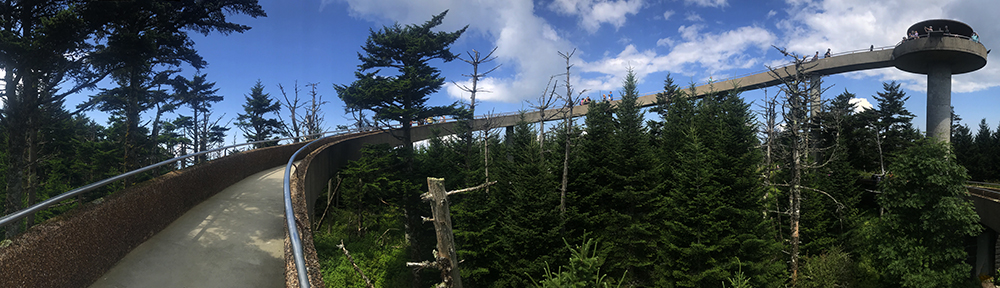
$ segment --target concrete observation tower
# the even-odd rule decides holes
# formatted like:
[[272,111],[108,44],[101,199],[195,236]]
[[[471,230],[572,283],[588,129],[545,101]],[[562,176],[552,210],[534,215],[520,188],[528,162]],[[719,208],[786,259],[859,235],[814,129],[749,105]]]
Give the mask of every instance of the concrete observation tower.
[[908,37],[894,48],[892,52],[893,65],[900,70],[927,75],[927,136],[935,138],[941,141],[950,142],[951,128],[951,85],[952,75],[971,72],[986,66],[988,50],[973,37],[975,31],[968,25],[959,21],[944,19],[933,19],[916,23],[908,28],[905,35],[909,35],[914,31],[918,32],[919,38]]

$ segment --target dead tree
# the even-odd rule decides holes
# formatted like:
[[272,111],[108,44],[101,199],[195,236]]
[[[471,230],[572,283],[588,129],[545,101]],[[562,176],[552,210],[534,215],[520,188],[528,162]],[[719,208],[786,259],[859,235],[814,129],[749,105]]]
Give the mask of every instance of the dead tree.
[[558,52],[560,56],[566,60],[566,79],[565,84],[566,90],[566,94],[561,96],[565,100],[564,119],[564,123],[566,131],[566,136],[564,154],[563,170],[561,182],[560,197],[560,212],[562,217],[565,218],[565,213],[566,209],[565,202],[566,193],[568,186],[568,168],[571,143],[572,125],[571,125],[573,113],[573,109],[575,104],[572,87],[570,83],[571,74],[570,71],[573,65],[570,64],[570,60],[576,50],[574,50],[568,53]]
[[[563,75],[561,74],[551,75],[548,85],[547,83],[545,89],[540,97],[538,98],[536,103],[528,103],[530,107],[539,111],[539,139],[538,137],[540,152],[540,159],[544,158],[545,121],[550,118],[546,118],[545,111],[551,108],[554,103],[555,97],[555,91],[558,84],[558,80],[554,81],[557,83],[552,83],[554,78]],[[548,91],[549,84],[552,84],[552,90]],[[552,115],[548,116],[548,117],[552,117]]]
[[[773,178],[778,170],[776,162],[778,129],[784,123],[779,120],[777,106],[778,104],[777,93],[772,96],[768,96],[766,87],[764,90],[764,100],[763,104],[759,105],[764,121],[758,126],[761,127],[760,135],[764,157],[764,161],[761,178],[762,178],[764,187],[773,187]],[[781,218],[781,213],[776,213],[775,225],[777,225],[775,236],[777,241],[783,239],[780,228]],[[764,196],[764,204],[768,201],[772,191],[770,188]],[[778,197],[774,196],[774,207],[780,206]],[[763,212],[765,218],[767,218],[768,212]]]
[[471,93],[470,102],[470,112],[474,117],[475,113],[476,99],[476,92],[490,92],[483,90],[479,90],[478,83],[479,79],[494,71],[500,67],[500,64],[483,73],[479,73],[479,65],[490,62],[496,59],[498,57],[492,56],[498,47],[494,47],[492,51],[482,58],[480,52],[474,49],[472,53],[467,52],[469,60],[460,56],[457,58],[473,66],[473,71],[472,75],[466,74],[461,75],[472,79],[472,88],[453,82],[457,86],[462,90]]
[[789,171],[789,181],[783,184],[771,183],[773,186],[789,187],[789,205],[787,213],[790,218],[790,257],[792,282],[795,283],[798,277],[800,241],[800,228],[802,189],[812,190],[833,198],[830,194],[817,189],[802,186],[802,176],[809,170],[823,167],[827,163],[819,163],[815,157],[820,152],[829,148],[821,148],[814,145],[817,112],[822,104],[818,97],[823,91],[817,76],[807,73],[815,64],[781,48],[775,47],[783,54],[795,59],[792,64],[778,68],[767,67],[770,74],[781,82],[780,88],[784,96],[782,108],[787,140],[784,149],[788,154],[786,166]]
[[450,195],[482,189],[496,183],[490,182],[474,187],[445,192],[444,179],[427,177],[429,192],[420,195],[422,200],[431,202],[433,218],[423,217],[424,222],[434,222],[437,239],[437,248],[433,252],[434,261],[412,262],[407,262],[405,266],[420,269],[433,268],[441,271],[442,282],[435,287],[450,288],[462,288],[461,279],[452,227],[448,197]]
[[[309,94],[312,100],[308,103],[309,107],[306,109],[305,114],[300,121],[303,124],[301,128],[306,130],[302,132],[303,136],[307,135],[311,135],[323,132],[322,123],[324,119],[321,112],[321,106],[328,103],[327,101],[323,101],[321,95],[316,90],[316,86],[320,83],[310,83],[305,85],[310,87]],[[317,138],[319,136],[313,136]]]
[[283,86],[279,82],[278,87],[285,101],[282,106],[283,106],[289,110],[291,123],[291,127],[288,128],[287,121],[282,120],[283,128],[286,136],[294,137],[293,141],[296,143],[300,141],[300,129],[298,121],[297,112],[303,105],[300,101],[298,95],[300,91],[299,87],[296,81],[293,87],[293,97],[290,99]]
[[347,249],[342,240],[341,239],[341,243],[337,247],[341,249],[350,262],[354,269],[360,276],[364,281],[367,287],[374,288],[374,286],[371,281],[363,272],[358,265],[356,265],[354,260]]
[[[486,56],[481,56],[480,52],[474,49],[472,53],[467,52],[469,58],[457,57],[461,60],[473,66],[473,74],[462,74],[466,77],[470,77],[472,81],[472,88],[453,82],[460,89],[471,94],[470,99],[469,110],[470,116],[474,119],[469,119],[467,128],[470,134],[474,129],[473,125],[475,116],[476,98],[477,92],[491,92],[486,90],[482,90],[478,85],[479,80],[500,67],[500,64],[483,73],[479,73],[479,65],[490,62],[498,58],[492,55],[498,49],[495,46]],[[488,151],[489,122],[483,133],[484,151]],[[466,152],[471,151],[472,145],[472,136],[465,138]],[[466,157],[466,168],[472,168],[472,157]],[[484,165],[488,165],[488,155],[484,155]],[[486,178],[488,182],[488,166],[486,166]]]
[[[489,113],[487,113],[483,119],[482,127],[483,135],[483,150],[484,166],[485,182],[490,182],[489,167],[489,141],[491,130],[498,127],[496,125],[495,115],[492,111]],[[489,193],[489,189],[490,188],[486,187],[486,192]]]

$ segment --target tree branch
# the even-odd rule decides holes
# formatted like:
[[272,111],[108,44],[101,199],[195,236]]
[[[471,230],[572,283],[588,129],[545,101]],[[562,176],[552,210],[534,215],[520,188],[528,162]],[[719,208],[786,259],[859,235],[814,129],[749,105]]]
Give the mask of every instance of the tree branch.
[[374,286],[371,281],[356,264],[352,256],[350,255],[343,242],[341,239],[341,243],[337,247],[341,249],[348,259],[356,272],[358,273],[365,282],[367,287],[374,288]]

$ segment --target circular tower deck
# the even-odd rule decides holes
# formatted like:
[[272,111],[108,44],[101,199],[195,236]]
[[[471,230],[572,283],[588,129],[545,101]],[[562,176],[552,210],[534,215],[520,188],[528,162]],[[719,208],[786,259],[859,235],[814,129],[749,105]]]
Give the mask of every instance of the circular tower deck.
[[[917,23],[909,27],[906,32],[907,38],[895,47],[892,53],[893,65],[903,71],[927,75],[927,136],[950,143],[951,113],[951,75],[971,72],[986,66],[988,50],[980,43],[973,40],[974,30],[966,24],[958,21],[945,19],[933,19]],[[919,38],[910,38],[908,34],[917,31]],[[933,29],[928,33],[927,28]]]
[[[913,73],[928,74],[932,66],[945,65],[950,67],[953,74],[960,74],[978,70],[986,65],[987,50],[981,43],[970,40],[974,32],[970,26],[959,21],[944,19],[933,19],[917,23],[907,28],[907,36],[911,31],[915,31],[919,34],[919,38],[905,40],[896,46],[893,52],[894,66],[902,70]],[[934,31],[926,32],[924,27],[931,27]]]

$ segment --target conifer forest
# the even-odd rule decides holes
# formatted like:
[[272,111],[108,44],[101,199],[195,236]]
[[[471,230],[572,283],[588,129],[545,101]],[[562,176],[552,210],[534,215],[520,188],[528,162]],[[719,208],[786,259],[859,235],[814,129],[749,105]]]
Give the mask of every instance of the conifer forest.
[[[449,195],[451,229],[463,287],[980,287],[971,277],[966,243],[984,229],[963,187],[967,180],[1000,183],[1000,123],[984,118],[976,128],[953,124],[950,144],[926,138],[913,125],[907,95],[897,82],[884,83],[873,109],[856,109],[851,91],[832,91],[803,77],[786,78],[761,102],[746,102],[738,87],[719,87],[719,91],[700,96],[668,75],[653,107],[640,107],[636,74],[629,69],[612,102],[588,98],[574,84],[573,51],[543,51],[566,59],[565,73],[555,76],[524,113],[587,106],[586,116],[544,115],[541,122],[522,121],[513,127],[473,126],[484,111],[476,110],[477,80],[493,70],[492,54],[449,50],[467,29],[440,31],[446,11],[421,24],[398,24],[371,30],[358,53],[358,63],[343,63],[339,69],[357,69],[355,82],[334,85],[356,129],[369,130],[394,124],[402,146],[374,145],[363,147],[363,156],[336,173],[328,193],[317,199],[312,229],[326,287],[429,287],[443,280],[439,264],[418,264],[431,259],[439,237],[428,217],[435,214],[420,196],[429,190],[427,177],[442,178],[447,189],[482,188]],[[226,117],[213,113],[213,105],[232,95],[219,95],[211,76],[196,70],[208,63],[196,52],[190,31],[207,35],[239,33],[252,27],[227,21],[227,16],[267,17],[255,0],[203,1],[69,1],[47,0],[0,3],[0,66],[5,73],[0,114],[0,196],[5,215],[73,189],[174,157],[222,147],[237,132],[249,142],[291,137],[297,142],[325,129],[315,84],[279,86],[281,95],[265,94],[266,79],[246,88],[242,114]],[[135,176],[66,201],[1,229],[7,238],[80,206],[166,173],[226,155],[222,154],[199,157]],[[457,60],[469,63],[471,101],[431,107],[428,100],[454,79],[445,79],[436,65]],[[409,129],[444,115],[459,122],[455,131],[440,131],[428,141],[412,141]],[[66,96],[78,93],[90,95],[87,102],[74,106],[65,104]],[[823,102],[811,101],[809,91],[824,90]],[[86,111],[106,112],[110,119],[90,119]],[[278,142],[263,142],[251,148],[274,146]]]

